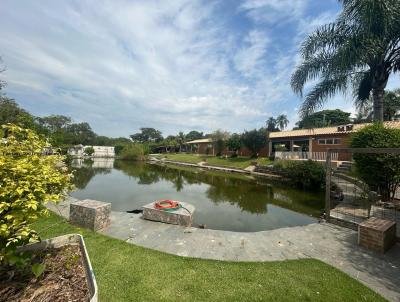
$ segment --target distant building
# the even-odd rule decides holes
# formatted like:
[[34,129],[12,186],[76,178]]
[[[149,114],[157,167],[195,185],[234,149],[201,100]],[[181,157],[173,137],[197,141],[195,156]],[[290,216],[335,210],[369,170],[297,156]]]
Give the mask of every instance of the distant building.
[[115,157],[115,152],[114,147],[110,146],[89,146],[77,145],[68,149],[68,154],[74,157],[79,158],[84,157],[85,155],[85,150],[87,147],[91,147],[94,149],[94,153],[90,156],[93,157],[104,158]]
[[[303,129],[274,132],[269,133],[267,140],[267,146],[260,150],[259,156],[275,156],[276,158],[297,160],[306,159],[310,159],[324,161],[326,158],[327,150],[334,148],[348,148],[351,137],[351,135],[366,126],[371,125],[369,122],[362,124],[351,124],[336,126],[320,128]],[[186,142],[188,152],[200,154],[216,155],[216,144],[211,138],[205,138]],[[350,154],[343,153],[341,154],[334,154],[332,160],[335,161],[347,161],[352,159]],[[384,126],[388,128],[395,128],[400,129],[400,121],[385,121]],[[251,152],[245,147],[243,147],[236,153],[240,156],[250,156]],[[226,148],[222,151],[222,155],[230,155],[234,152]]]
[[[371,125],[370,123],[365,123],[363,124],[351,124],[336,126],[320,128],[302,129],[277,132],[271,132],[269,135],[269,144],[268,149],[270,155],[274,154],[276,158],[291,159],[304,159],[325,160],[327,151],[328,149],[337,148],[348,148],[351,137],[351,135],[366,126]],[[388,121],[383,123],[386,128],[395,128],[400,129],[400,121]],[[333,160],[344,161],[350,160],[350,154],[343,153],[336,155],[339,157],[333,158]]]

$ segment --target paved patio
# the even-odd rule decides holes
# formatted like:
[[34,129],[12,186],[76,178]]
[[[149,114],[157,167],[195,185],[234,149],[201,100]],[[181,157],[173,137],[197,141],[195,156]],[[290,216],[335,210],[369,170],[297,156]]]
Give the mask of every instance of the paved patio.
[[[181,256],[220,260],[243,261],[273,261],[290,259],[313,258],[323,261],[341,270],[370,287],[391,301],[400,301],[400,244],[396,244],[391,250],[384,255],[372,253],[357,245],[357,235],[355,231],[327,223],[311,224],[307,226],[286,228],[269,231],[248,233],[223,231],[206,229],[188,228],[143,220],[140,214],[132,214],[121,212],[111,212],[111,225],[100,233],[137,245]],[[50,206],[52,210],[68,218],[69,212],[69,203],[75,201],[71,199],[56,207]]]

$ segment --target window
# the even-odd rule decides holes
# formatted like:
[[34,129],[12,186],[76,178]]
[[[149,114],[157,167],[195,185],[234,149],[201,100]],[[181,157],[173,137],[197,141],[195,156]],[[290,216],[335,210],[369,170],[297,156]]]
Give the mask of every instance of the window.
[[328,138],[324,139],[318,139],[318,144],[321,145],[336,145],[341,143],[341,139],[337,138]]

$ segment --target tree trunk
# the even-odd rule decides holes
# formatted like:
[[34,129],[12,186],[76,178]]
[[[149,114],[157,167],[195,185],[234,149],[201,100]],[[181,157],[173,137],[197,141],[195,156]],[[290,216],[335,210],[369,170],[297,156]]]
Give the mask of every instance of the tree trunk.
[[373,121],[376,122],[383,122],[384,118],[383,117],[383,103],[384,89],[379,88],[375,88],[373,91]]

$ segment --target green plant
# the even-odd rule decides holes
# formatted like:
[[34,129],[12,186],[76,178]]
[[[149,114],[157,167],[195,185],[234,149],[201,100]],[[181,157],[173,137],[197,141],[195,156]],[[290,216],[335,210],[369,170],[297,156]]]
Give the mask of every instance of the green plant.
[[143,160],[144,158],[145,152],[144,148],[142,144],[138,144],[132,143],[133,144],[126,145],[123,149],[120,154],[120,158],[124,160]]
[[242,141],[245,146],[252,152],[252,157],[257,157],[260,150],[262,148],[267,145],[267,132],[264,128],[260,128],[259,130],[255,129],[250,131],[245,131],[242,135]]
[[234,134],[230,135],[232,136],[227,140],[226,144],[230,151],[234,151],[234,154],[232,154],[232,158],[233,157],[237,156],[237,153],[240,148],[241,148],[243,143],[239,134],[234,133]]
[[89,156],[92,156],[95,152],[94,148],[92,146],[88,146],[90,147],[87,147],[84,149],[84,153]]
[[32,265],[31,269],[36,278],[40,277],[42,275],[45,270],[46,266],[44,263],[36,263]]
[[125,146],[126,145],[116,145],[114,148],[115,153],[116,155],[120,155]]
[[64,158],[58,155],[43,155],[43,150],[50,146],[32,130],[24,129],[15,125],[8,124],[2,126],[4,137],[0,145],[0,263],[22,265],[26,264],[29,259],[28,255],[16,252],[17,247],[39,239],[35,230],[31,228],[31,224],[40,217],[47,214],[47,210],[44,205],[47,201],[58,202],[71,187],[70,183],[71,177],[63,162]]
[[325,170],[322,164],[311,160],[305,161],[279,161],[279,168],[283,170],[286,175],[291,181],[294,185],[300,188],[305,189],[316,190],[320,190],[324,187],[325,181]]
[[[400,155],[390,154],[365,154],[355,153],[353,156],[356,164],[357,172],[360,177],[372,190],[376,190],[381,196],[384,201],[388,201],[394,198],[395,193],[400,184]],[[351,147],[356,148],[400,148],[400,129],[395,129],[385,128],[381,122],[373,125],[365,127],[353,135],[351,142]]]
[[383,121],[383,94],[390,76],[400,70],[400,50],[399,46],[400,34],[400,1],[396,0],[341,0],[343,7],[335,22],[324,25],[320,27],[307,37],[301,48],[302,61],[293,75],[291,81],[292,89],[301,96],[307,82],[319,81],[313,88],[309,90],[300,109],[302,116],[306,116],[324,103],[330,97],[339,92],[346,92],[350,87],[359,101],[367,100],[372,93],[374,112],[374,121]]

